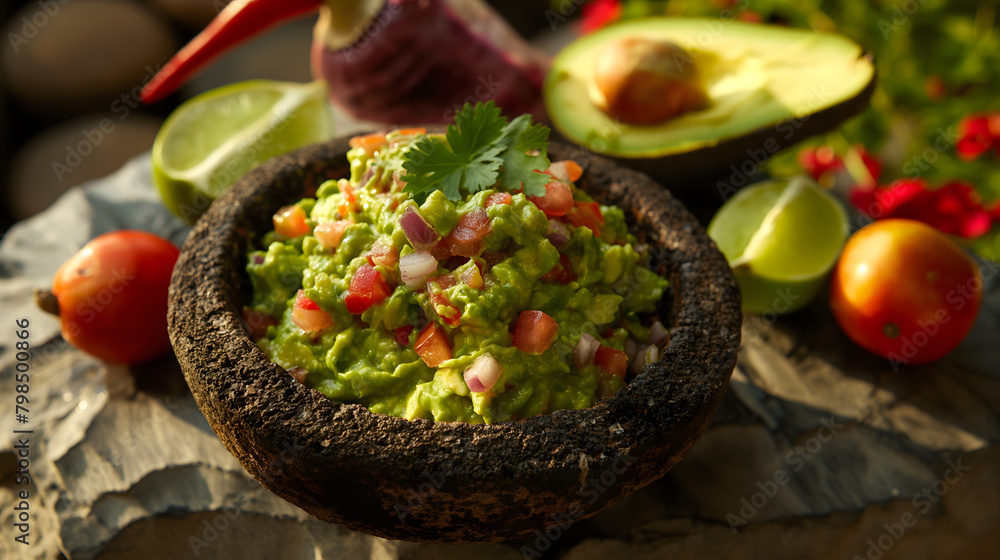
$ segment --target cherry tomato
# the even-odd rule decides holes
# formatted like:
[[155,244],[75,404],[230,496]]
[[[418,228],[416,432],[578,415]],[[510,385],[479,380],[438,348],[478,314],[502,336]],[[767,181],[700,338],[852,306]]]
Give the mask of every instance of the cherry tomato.
[[876,354],[890,359],[894,365],[926,363],[942,357],[955,348],[971,329],[981,303],[982,277],[975,263],[960,247],[934,228],[913,220],[889,219],[876,222],[860,230],[847,241],[833,275],[831,286],[831,308],[843,331],[859,345]]
[[145,362],[171,351],[167,330],[167,292],[172,271],[179,254],[178,249],[166,239],[141,231],[122,230],[104,234],[91,241],[59,268],[53,280],[52,293],[58,302],[62,332],[65,339],[78,348],[107,362],[131,364]]

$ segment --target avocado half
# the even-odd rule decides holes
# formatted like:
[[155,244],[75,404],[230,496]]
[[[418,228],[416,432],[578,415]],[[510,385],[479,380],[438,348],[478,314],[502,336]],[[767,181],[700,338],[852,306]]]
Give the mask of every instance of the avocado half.
[[[732,174],[732,165],[746,176],[776,152],[809,137],[831,130],[867,107],[877,81],[873,60],[855,43],[840,35],[721,19],[667,18],[656,17],[623,21],[576,40],[556,56],[544,87],[545,104],[553,126],[567,140],[654,176],[672,188],[686,182]],[[683,48],[700,74],[709,100],[708,106],[656,124],[636,125],[622,123],[604,113],[595,103],[598,94],[594,84],[595,59],[610,43],[627,38],[644,38],[669,41]]]
[[198,406],[226,447],[264,487],[322,520],[390,539],[459,543],[507,540],[591,516],[668,472],[706,428],[721,401],[737,359],[741,321],[739,290],[723,256],[684,207],[648,177],[580,149],[552,143],[549,154],[554,160],[575,159],[586,171],[578,184],[602,202],[622,206],[635,232],[644,231],[654,257],[652,265],[671,280],[671,288],[661,303],[661,318],[670,335],[662,356],[616,394],[585,410],[560,410],[549,415],[487,425],[410,420],[375,414],[357,404],[340,404],[299,383],[258,349],[239,317],[251,290],[245,270],[247,250],[271,227],[271,217],[277,209],[302,197],[327,179],[348,176],[347,138],[305,148],[262,164],[224,193],[198,222],[183,247],[170,287],[168,321],[171,341]]

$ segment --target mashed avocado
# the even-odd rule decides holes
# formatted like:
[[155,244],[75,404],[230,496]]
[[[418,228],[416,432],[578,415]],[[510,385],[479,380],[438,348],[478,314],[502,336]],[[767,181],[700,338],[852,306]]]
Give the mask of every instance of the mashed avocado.
[[518,186],[499,183],[452,201],[441,189],[416,197],[405,189],[403,166],[416,142],[426,136],[421,129],[355,138],[350,152],[351,178],[321,184],[315,195],[278,211],[274,230],[264,236],[262,250],[250,251],[247,268],[255,294],[247,312],[265,315],[270,324],[254,334],[269,358],[311,387],[340,402],[362,404],[374,412],[402,417],[477,423],[514,420],[555,410],[587,408],[623,386],[626,376],[626,347],[639,349],[629,363],[657,353],[648,332],[668,281],[640,265],[648,258],[627,230],[622,209],[598,205],[570,181],[578,167],[571,162],[553,162],[544,196],[526,196]]

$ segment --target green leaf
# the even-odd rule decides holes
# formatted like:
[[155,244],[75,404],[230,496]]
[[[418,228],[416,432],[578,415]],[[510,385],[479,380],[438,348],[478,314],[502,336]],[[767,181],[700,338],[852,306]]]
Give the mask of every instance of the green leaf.
[[[541,124],[532,125],[530,115],[521,115],[509,123],[504,131],[503,138],[509,145],[503,153],[504,166],[501,175],[501,182],[510,189],[520,185],[527,196],[543,196],[545,192],[545,184],[552,178],[540,172],[548,168],[547,148],[550,129]],[[528,153],[538,152],[534,156]]]
[[406,173],[401,179],[407,183],[404,190],[412,194],[419,203],[433,190],[440,190],[451,200],[461,200],[463,191],[470,194],[494,186],[499,178],[504,186],[511,190],[521,188],[530,196],[544,196],[548,176],[537,172],[548,168],[547,149],[549,130],[545,125],[532,125],[530,115],[519,116],[509,123],[492,101],[482,104],[466,104],[448,127],[444,138],[430,136],[419,139],[407,152],[402,166]]

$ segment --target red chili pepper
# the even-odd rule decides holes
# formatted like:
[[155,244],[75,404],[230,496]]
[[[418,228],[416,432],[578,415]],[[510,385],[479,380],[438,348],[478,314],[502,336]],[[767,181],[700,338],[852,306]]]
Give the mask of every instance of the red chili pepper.
[[232,0],[207,27],[171,59],[142,90],[141,98],[144,103],[153,103],[162,99],[175,90],[197,70],[209,61],[234,46],[256,34],[288,20],[315,12],[321,4],[321,0]]

